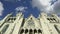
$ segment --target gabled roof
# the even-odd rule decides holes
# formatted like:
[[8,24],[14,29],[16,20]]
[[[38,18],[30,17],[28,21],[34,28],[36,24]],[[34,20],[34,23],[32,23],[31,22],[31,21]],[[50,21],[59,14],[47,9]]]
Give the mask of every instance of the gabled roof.
[[25,22],[23,27],[26,27],[28,24],[29,23],[32,21],[32,23],[35,23],[32,25],[36,25],[34,26],[40,28],[37,26],[41,26],[39,24],[40,22],[31,14],[27,19]]
[[30,16],[25,20],[28,21],[30,19],[36,19],[31,13]]

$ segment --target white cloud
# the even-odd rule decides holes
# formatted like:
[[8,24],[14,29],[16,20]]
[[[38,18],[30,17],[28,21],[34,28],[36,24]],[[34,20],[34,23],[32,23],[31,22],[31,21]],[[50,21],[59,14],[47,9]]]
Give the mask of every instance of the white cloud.
[[56,14],[60,15],[60,0],[59,0],[53,4],[53,9],[56,13]]
[[3,10],[4,10],[2,2],[0,2],[0,16],[2,16]]
[[50,0],[39,0],[40,3],[44,6],[48,6],[50,3],[49,4]]
[[21,7],[17,7],[15,10],[20,12],[24,12],[25,10],[26,8],[27,10],[27,7],[19,6]]
[[51,5],[51,0],[32,0],[32,3],[33,7],[37,7],[41,12],[50,13],[54,13],[53,8],[55,6]]

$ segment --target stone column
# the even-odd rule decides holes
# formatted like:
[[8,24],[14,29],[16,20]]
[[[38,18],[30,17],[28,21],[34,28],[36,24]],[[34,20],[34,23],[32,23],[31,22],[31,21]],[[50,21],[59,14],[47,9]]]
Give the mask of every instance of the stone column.
[[29,34],[28,31],[28,29],[25,29],[25,34]]
[[32,29],[32,34],[34,34],[34,29]]
[[21,34],[25,34],[25,29],[24,32]]
[[54,25],[50,24],[49,27],[50,25],[51,33],[54,34],[58,34],[57,30],[55,29]]
[[47,24],[48,23],[45,23],[43,18],[40,18],[40,20],[43,31],[44,34],[50,34]]
[[38,34],[38,28],[37,30],[36,28],[37,32],[34,34]]
[[42,34],[42,32],[38,30],[37,29],[38,34]]
[[28,34],[29,34],[29,28],[27,33]]
[[14,29],[15,23],[11,23],[9,26],[9,27],[4,34],[10,34],[13,30],[12,31],[13,27]]
[[17,22],[15,26],[14,30],[12,34],[18,34],[20,28],[22,23],[23,18],[19,19],[21,20],[15,21]]

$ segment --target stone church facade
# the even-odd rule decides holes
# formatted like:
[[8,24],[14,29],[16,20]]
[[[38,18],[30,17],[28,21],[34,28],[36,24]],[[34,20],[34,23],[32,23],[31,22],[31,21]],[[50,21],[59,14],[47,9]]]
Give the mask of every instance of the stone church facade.
[[60,18],[56,15],[54,14],[50,15],[50,16],[44,13],[40,13],[42,14],[38,16],[40,17],[36,18],[31,14],[28,18],[24,18],[24,15],[22,13],[18,13],[18,14],[15,15],[17,16],[12,16],[12,14],[8,14],[5,18],[0,21],[0,34],[60,34]]

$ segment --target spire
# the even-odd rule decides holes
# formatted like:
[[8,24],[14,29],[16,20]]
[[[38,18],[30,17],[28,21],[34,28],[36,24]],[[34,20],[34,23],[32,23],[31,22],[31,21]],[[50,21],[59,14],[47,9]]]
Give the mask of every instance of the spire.
[[43,12],[42,14],[41,12],[41,16],[47,16],[47,13]]
[[21,15],[22,15],[22,12],[20,11],[16,11],[16,16]]
[[30,18],[34,17],[31,13],[29,17]]

